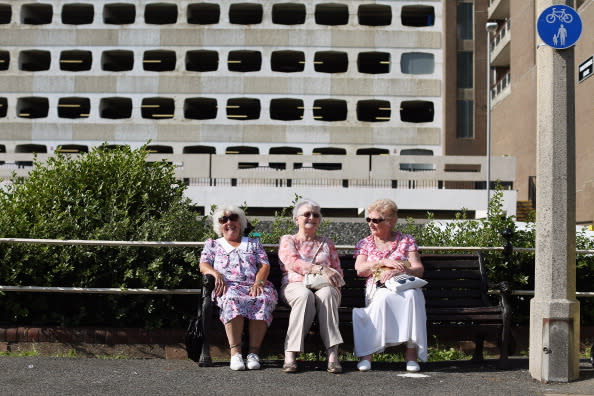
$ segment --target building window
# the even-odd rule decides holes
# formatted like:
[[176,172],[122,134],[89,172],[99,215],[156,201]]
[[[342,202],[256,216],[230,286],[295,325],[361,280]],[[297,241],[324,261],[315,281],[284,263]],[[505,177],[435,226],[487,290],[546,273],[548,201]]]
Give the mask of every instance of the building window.
[[26,4],[22,5],[21,12],[21,23],[34,25],[49,24],[52,22],[53,14],[53,9],[51,4],[42,4],[39,3],[35,4]]
[[306,8],[304,4],[294,3],[279,3],[272,6],[272,22],[275,24],[291,25],[304,24],[306,17]]
[[[270,155],[302,155],[303,153],[302,149],[298,147],[283,146],[281,147],[272,147],[268,150]],[[286,169],[286,162],[269,162],[268,166],[274,169]],[[303,165],[302,163],[293,163],[293,169],[301,169]],[[287,186],[290,187],[289,182],[287,182]]]
[[155,24],[159,25],[168,24],[173,24],[177,22],[178,14],[177,4],[165,3],[152,3],[152,4],[146,4],[144,13],[145,23],[150,24]]
[[434,55],[430,53],[416,52],[408,52],[402,54],[400,62],[401,70],[402,74],[432,74],[434,71],[435,62],[434,59]]
[[88,118],[90,111],[90,102],[89,98],[79,97],[64,97],[59,99],[58,104],[58,117],[63,118],[68,118],[72,119],[81,118]]
[[136,10],[134,4],[118,3],[112,3],[108,4],[105,4],[103,10],[103,19],[105,24],[115,24],[119,25],[124,24],[130,24],[134,23],[136,14]]
[[474,136],[473,129],[473,101],[469,100],[457,100],[457,121],[456,138],[473,138]]
[[186,70],[191,71],[201,72],[216,71],[218,68],[219,56],[217,51],[207,50],[192,50],[194,51],[187,51],[185,60],[186,64]]
[[100,104],[100,117],[110,119],[123,119],[130,118],[132,114],[132,101],[130,98],[120,97],[110,97],[101,99]]
[[68,50],[60,52],[60,70],[67,71],[72,71],[74,72],[90,70],[92,65],[92,51],[72,50]]
[[0,50],[0,71],[8,70],[10,62],[10,55],[9,51],[4,50]]
[[401,121],[406,122],[419,123],[432,122],[434,119],[434,106],[433,102],[417,100],[411,101],[405,101],[401,102],[400,109],[400,115]]
[[346,120],[347,116],[347,103],[345,100],[329,99],[319,99],[314,101],[313,114],[314,119],[320,121],[342,121]]
[[328,73],[343,73],[347,71],[348,67],[348,57],[346,52],[334,51],[320,51],[315,53],[314,60],[314,67],[315,71],[319,72]]
[[390,53],[384,52],[362,52],[358,54],[357,63],[358,70],[360,73],[375,74],[384,74],[390,72]]
[[103,51],[101,58],[101,62],[102,70],[118,72],[123,71],[127,71],[132,70],[134,62],[134,55],[132,51],[124,50],[111,50],[109,51]]
[[[2,118],[6,117],[7,113],[8,102],[6,97],[0,97],[0,117]],[[2,152],[1,150],[0,152]]]
[[228,55],[228,61],[227,59],[228,67],[228,71],[245,72],[250,72],[259,71],[261,68],[262,60],[262,56],[259,51],[241,50],[235,51],[230,51]]
[[263,12],[263,8],[261,4],[251,3],[236,3],[230,5],[229,12],[229,22],[232,24],[242,24],[246,25],[253,24],[259,24],[262,22]]
[[187,10],[187,22],[191,24],[198,24],[202,25],[211,24],[215,24],[219,23],[220,15],[220,8],[218,4],[214,3],[194,3],[188,5]]
[[19,99],[18,97],[16,111],[17,109],[17,116],[21,118],[43,118],[47,117],[49,109],[49,102],[48,98],[44,97],[24,97]]
[[372,4],[363,4],[358,7],[358,17],[360,25],[373,26],[387,26],[391,24],[392,17],[392,13],[390,5]]
[[173,118],[175,106],[173,98],[154,97],[152,98],[143,98],[141,105],[141,114],[142,118],[154,119],[156,120]]
[[196,119],[200,120],[209,119],[215,119],[217,115],[217,100],[213,98],[208,98],[196,97],[194,98],[187,98],[184,103],[184,117],[187,119]]
[[356,155],[389,155],[390,151],[387,149],[377,148],[371,147],[373,148],[361,148],[356,150]]
[[67,144],[65,145],[59,145],[55,150],[56,153],[67,154],[88,153],[88,146],[84,145],[71,144]]
[[[47,153],[47,148],[45,145],[37,144],[20,144],[15,146],[15,153],[36,153],[43,154]],[[15,161],[15,164],[19,167],[29,166],[33,166],[33,161]]]
[[315,20],[316,24],[333,26],[340,25],[347,25],[349,17],[349,13],[348,6],[344,4],[330,3],[324,3],[322,4],[317,4],[315,8]]
[[391,113],[390,102],[383,100],[361,100],[357,102],[357,118],[359,121],[372,122],[384,122],[390,120]]
[[92,4],[65,4],[62,8],[61,18],[63,24],[70,24],[74,25],[91,24],[94,18],[94,9]]
[[226,109],[227,109],[227,118],[231,119],[240,120],[245,120],[258,119],[260,115],[261,107],[259,99],[253,98],[228,98]]
[[457,27],[458,31],[459,39],[464,40],[473,40],[473,3],[468,3],[462,2],[457,4]]
[[172,146],[162,145],[147,145],[146,148],[147,151],[152,154],[173,154],[173,148]]
[[51,62],[51,55],[49,51],[41,50],[28,50],[19,52],[19,69],[23,71],[29,71],[33,72],[49,70]]
[[301,120],[303,118],[304,110],[304,104],[303,100],[299,99],[287,98],[281,98],[277,99],[272,99],[270,102],[270,117],[271,119],[287,121],[297,120]]
[[[346,155],[346,149],[342,148],[332,147],[323,147],[319,148],[314,148],[311,152],[315,155]],[[315,169],[324,170],[342,170],[342,163],[318,162],[320,163],[312,163],[312,167]]]
[[403,26],[419,27],[434,26],[435,16],[434,9],[432,6],[414,5],[408,6],[403,6],[401,10],[401,22]]
[[461,51],[457,53],[457,88],[473,88],[473,53],[469,51]]
[[12,16],[12,9],[10,5],[6,4],[0,4],[0,24],[8,24],[11,22]]
[[[255,154],[255,155],[259,154],[259,150],[257,147],[247,146],[230,146],[226,148],[225,154],[229,155],[230,154],[237,154],[241,155],[248,154]],[[238,162],[238,168],[240,169],[257,168],[259,164],[256,162]]]
[[305,57],[304,53],[300,51],[295,51],[288,50],[284,51],[273,51],[271,55],[271,70],[274,71],[288,73],[297,72],[301,72],[304,70],[305,62]]
[[149,51],[145,51],[143,57],[143,69],[147,71],[157,71],[155,72],[171,71],[175,70],[176,62],[176,55],[175,51],[165,50],[151,50]]
[[212,146],[196,145],[192,146],[185,146],[183,149],[183,154],[216,154],[216,148]]

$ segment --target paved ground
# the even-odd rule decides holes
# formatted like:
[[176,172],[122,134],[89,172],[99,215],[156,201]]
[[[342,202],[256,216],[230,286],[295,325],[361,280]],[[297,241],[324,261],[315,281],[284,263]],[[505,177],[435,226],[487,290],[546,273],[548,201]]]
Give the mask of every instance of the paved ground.
[[313,362],[296,374],[285,374],[280,371],[280,361],[267,361],[261,371],[233,372],[223,363],[210,368],[200,368],[190,360],[167,360],[159,359],[137,360],[114,360],[83,358],[23,357],[0,357],[0,394],[13,396],[26,395],[183,395],[215,394],[276,395],[362,395],[398,394],[407,395],[560,395],[594,395],[594,371],[589,363],[582,361],[580,380],[566,384],[544,384],[533,380],[527,370],[528,360],[523,358],[513,359],[511,368],[505,371],[496,369],[494,360],[477,365],[470,362],[436,362],[423,364],[423,371],[415,376],[408,376],[403,370],[403,364],[375,364],[372,371],[365,373],[356,372],[354,362],[345,363],[345,373],[338,375],[329,374],[323,370],[317,370]]

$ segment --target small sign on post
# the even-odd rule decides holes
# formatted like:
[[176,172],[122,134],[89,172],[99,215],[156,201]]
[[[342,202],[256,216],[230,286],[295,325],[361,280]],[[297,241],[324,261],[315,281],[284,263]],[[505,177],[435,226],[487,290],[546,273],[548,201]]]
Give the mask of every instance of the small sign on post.
[[571,7],[559,4],[560,5],[551,6],[545,9],[539,16],[537,20],[537,27],[538,35],[544,43],[556,49],[563,49],[568,48],[574,45],[580,37],[582,30],[582,22],[578,13]]

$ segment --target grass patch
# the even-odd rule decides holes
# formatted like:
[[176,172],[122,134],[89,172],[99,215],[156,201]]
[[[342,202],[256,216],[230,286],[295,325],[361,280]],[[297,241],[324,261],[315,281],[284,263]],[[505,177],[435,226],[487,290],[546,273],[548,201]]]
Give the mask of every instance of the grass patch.
[[14,352],[10,351],[4,352],[0,352],[0,356],[21,357],[25,357],[40,356],[39,352],[35,350],[31,350],[27,351],[16,351]]

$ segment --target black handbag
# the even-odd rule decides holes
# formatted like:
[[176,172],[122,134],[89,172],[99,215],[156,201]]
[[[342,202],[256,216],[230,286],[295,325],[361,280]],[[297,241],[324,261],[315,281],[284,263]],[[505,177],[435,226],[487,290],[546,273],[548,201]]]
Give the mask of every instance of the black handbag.
[[190,321],[190,322],[186,332],[185,341],[186,349],[188,358],[196,362],[198,362],[200,358],[201,354],[204,337],[202,329],[202,320],[201,304],[198,304],[197,317]]

